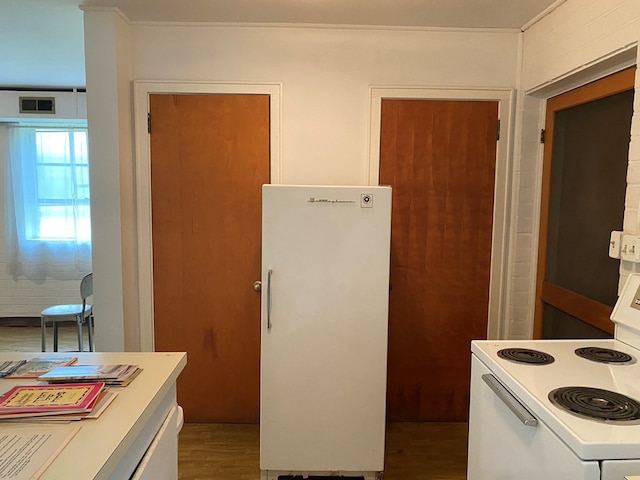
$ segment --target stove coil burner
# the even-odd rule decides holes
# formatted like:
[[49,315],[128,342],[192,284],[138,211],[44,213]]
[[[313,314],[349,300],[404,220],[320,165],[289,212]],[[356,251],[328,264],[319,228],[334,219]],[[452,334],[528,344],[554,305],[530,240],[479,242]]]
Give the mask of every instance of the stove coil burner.
[[556,406],[578,417],[611,423],[640,424],[640,402],[619,393],[596,388],[573,386],[557,388],[548,394],[548,399]]
[[595,347],[583,347],[575,350],[576,355],[589,360],[600,363],[617,364],[623,364],[634,363],[635,359],[629,354],[619,351],[605,348]]
[[498,356],[504,359],[518,363],[521,363],[537,365],[545,365],[553,363],[555,359],[549,354],[540,351],[522,348],[506,348],[508,349],[503,349],[497,352]]

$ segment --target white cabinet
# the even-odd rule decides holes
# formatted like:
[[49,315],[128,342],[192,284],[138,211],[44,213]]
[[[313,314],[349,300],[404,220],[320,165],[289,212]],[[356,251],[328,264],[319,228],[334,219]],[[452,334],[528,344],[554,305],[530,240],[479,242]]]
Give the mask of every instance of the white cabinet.
[[167,416],[162,426],[149,447],[131,480],[174,480],[178,478],[177,459],[178,437],[178,407],[173,407]]
[[[98,419],[79,421],[81,429],[55,459],[42,476],[41,480],[55,480],[71,478],[102,480],[121,480],[133,478],[137,480],[177,480],[177,437],[182,418],[176,399],[176,379],[186,364],[186,354],[182,353],[78,353],[79,364],[136,364],[144,370],[129,386],[116,388],[118,395],[113,402]],[[55,355],[51,353],[2,352],[0,356],[0,361],[30,358]],[[0,379],[0,394],[10,389],[13,385],[31,383],[27,380],[14,380]]]

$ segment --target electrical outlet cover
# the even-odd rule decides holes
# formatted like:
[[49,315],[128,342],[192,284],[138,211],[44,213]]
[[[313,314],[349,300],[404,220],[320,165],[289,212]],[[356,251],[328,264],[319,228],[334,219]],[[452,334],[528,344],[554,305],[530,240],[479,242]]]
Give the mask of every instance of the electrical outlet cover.
[[611,234],[609,246],[609,257],[618,259],[622,258],[620,256],[622,237],[622,232],[618,231],[612,231]]

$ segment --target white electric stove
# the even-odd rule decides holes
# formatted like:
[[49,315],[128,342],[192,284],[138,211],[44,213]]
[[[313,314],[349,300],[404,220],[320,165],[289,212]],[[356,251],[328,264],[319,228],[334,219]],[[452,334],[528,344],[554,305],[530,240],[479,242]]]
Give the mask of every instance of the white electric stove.
[[624,480],[625,476],[640,475],[640,275],[630,275],[611,317],[615,324],[615,340],[472,341],[472,364],[469,432],[468,480],[542,479],[547,480]]

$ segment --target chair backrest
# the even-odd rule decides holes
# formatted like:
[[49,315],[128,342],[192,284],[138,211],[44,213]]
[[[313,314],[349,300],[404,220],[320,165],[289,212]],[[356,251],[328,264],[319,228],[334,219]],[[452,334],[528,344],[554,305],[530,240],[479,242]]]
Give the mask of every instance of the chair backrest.
[[89,296],[93,295],[93,288],[92,271],[83,277],[80,284],[80,292],[83,303]]

